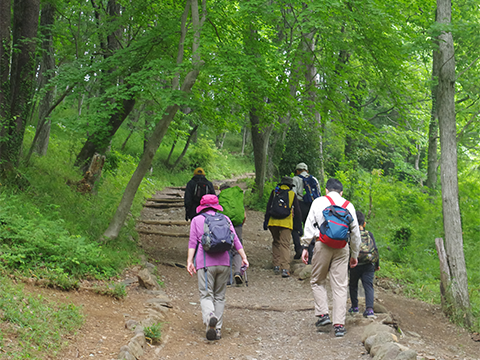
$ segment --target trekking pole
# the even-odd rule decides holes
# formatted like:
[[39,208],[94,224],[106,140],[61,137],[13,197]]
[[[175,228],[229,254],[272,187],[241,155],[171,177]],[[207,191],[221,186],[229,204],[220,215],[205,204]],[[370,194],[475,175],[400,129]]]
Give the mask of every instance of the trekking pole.
[[244,265],[240,268],[240,272],[244,277],[245,285],[248,287],[247,269],[246,265]]

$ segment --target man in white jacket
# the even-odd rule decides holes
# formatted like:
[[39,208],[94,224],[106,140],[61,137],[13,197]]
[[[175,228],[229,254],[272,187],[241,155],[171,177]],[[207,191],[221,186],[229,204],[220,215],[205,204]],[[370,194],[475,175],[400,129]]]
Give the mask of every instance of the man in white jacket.
[[[304,234],[301,239],[303,248],[302,259],[304,263],[308,264],[308,246],[312,239],[316,239],[312,262],[311,284],[315,305],[315,315],[318,319],[315,325],[319,331],[329,331],[332,321],[336,337],[345,336],[345,326],[348,280],[348,262],[352,268],[357,266],[361,240],[355,207],[343,198],[343,185],[339,180],[332,178],[327,181],[326,188],[326,196],[319,197],[313,201],[312,205],[305,224]],[[350,246],[345,246],[341,248],[333,248],[322,242],[322,237],[319,230],[321,225],[325,220],[323,210],[331,205],[331,201],[340,206],[347,204],[346,208],[354,219],[349,225],[350,237]],[[330,319],[326,286],[326,280],[328,272],[330,276],[330,282],[333,298],[332,319]]]

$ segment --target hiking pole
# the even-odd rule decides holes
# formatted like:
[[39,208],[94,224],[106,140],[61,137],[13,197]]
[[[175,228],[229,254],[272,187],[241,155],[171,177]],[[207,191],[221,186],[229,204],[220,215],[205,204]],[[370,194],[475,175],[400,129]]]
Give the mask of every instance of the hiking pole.
[[247,268],[246,265],[243,265],[240,269],[241,275],[245,276],[244,277],[246,287],[248,287],[248,283],[247,270],[246,272]]

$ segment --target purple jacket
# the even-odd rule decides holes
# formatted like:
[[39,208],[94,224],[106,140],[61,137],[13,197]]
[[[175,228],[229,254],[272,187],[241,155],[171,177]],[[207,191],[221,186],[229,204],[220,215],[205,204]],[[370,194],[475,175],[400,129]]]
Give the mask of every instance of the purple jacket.
[[[205,267],[204,262],[204,253],[205,255],[206,267],[222,265],[225,266],[230,266],[230,256],[228,251],[221,253],[208,253],[203,251],[203,247],[201,245],[201,239],[204,232],[204,227],[205,217],[201,215],[197,215],[192,219],[190,227],[189,249],[196,249],[198,245],[195,264],[197,270]],[[234,246],[237,251],[243,247],[229,218],[227,217],[230,224],[230,228],[234,235]],[[205,212],[212,215],[216,212],[213,210],[208,210]]]

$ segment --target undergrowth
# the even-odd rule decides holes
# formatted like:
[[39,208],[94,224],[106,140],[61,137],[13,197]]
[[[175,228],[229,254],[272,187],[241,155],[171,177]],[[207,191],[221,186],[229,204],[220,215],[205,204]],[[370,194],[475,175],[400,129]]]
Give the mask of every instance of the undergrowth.
[[83,317],[78,308],[71,304],[54,303],[46,300],[41,295],[34,296],[26,294],[21,286],[12,284],[10,280],[0,275],[0,315],[2,322],[0,322],[0,353],[2,358],[14,359],[41,358],[44,353],[55,355],[64,343],[63,337],[73,332],[83,324]]

